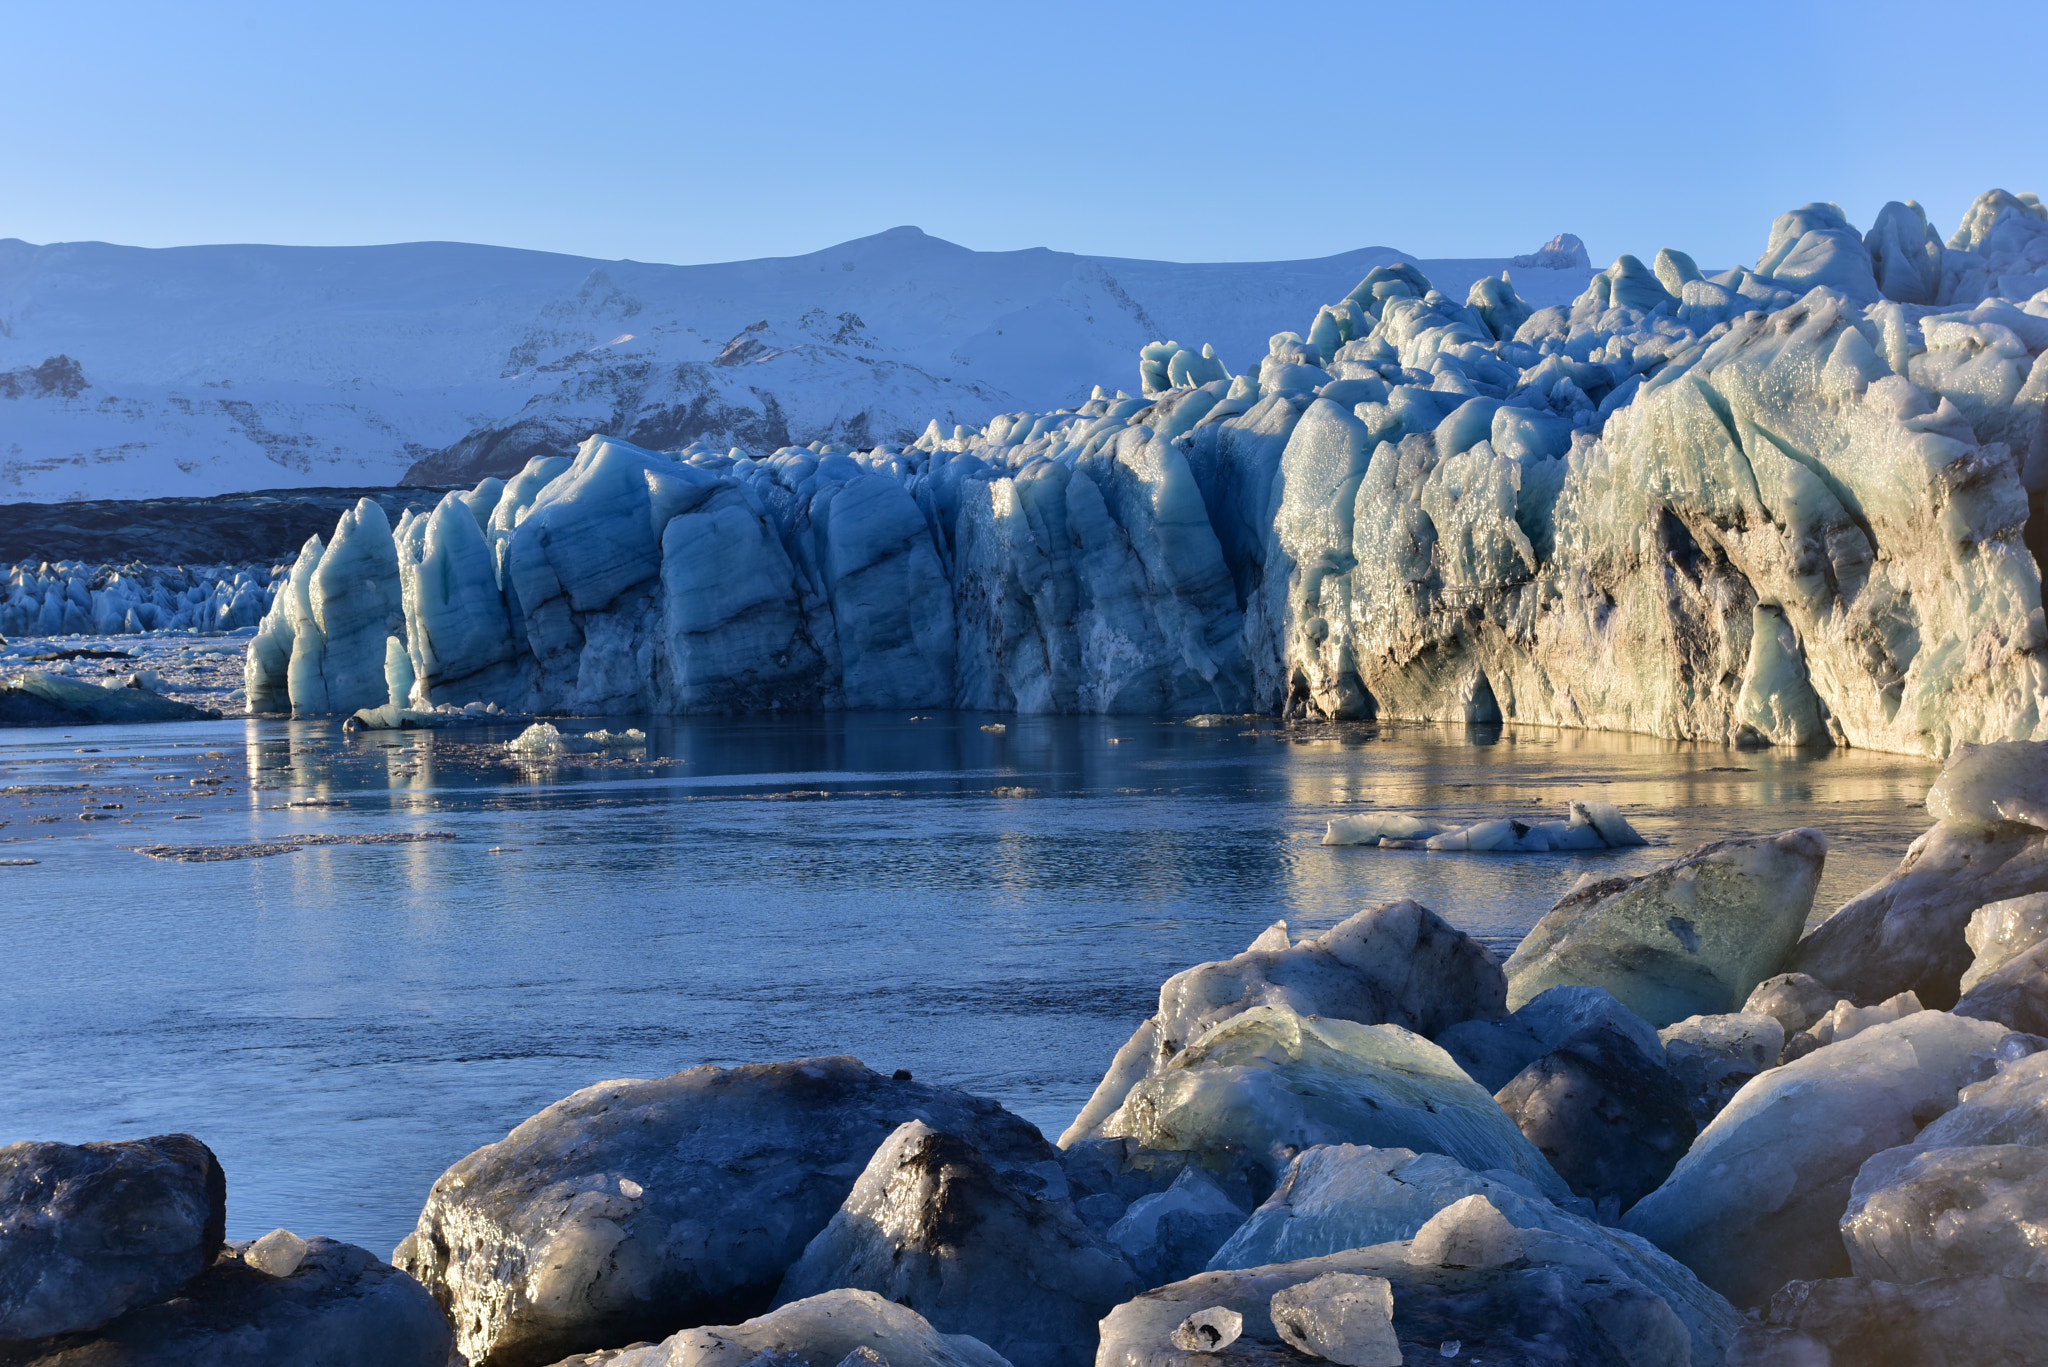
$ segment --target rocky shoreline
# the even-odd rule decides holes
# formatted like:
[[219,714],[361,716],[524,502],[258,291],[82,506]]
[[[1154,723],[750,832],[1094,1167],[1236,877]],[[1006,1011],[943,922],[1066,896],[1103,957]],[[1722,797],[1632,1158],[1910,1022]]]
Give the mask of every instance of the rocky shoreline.
[[1818,830],[1717,842],[1638,877],[1594,880],[1566,894],[1505,962],[1413,900],[1372,907],[1307,940],[1276,923],[1241,953],[1174,974],[1058,1145],[992,1100],[834,1056],[596,1083],[557,1102],[446,1170],[388,1264],[361,1248],[280,1230],[248,1244],[224,1240],[227,1173],[195,1137],[0,1147],[0,1367],[181,1363],[517,1367],[1262,1367],[1442,1362],[1780,1367],[2037,1363],[2048,1317],[2038,1230],[2048,1218],[2048,743],[2008,742],[1959,749],[1927,799],[1934,823],[1891,874],[1801,938],[1828,843]]

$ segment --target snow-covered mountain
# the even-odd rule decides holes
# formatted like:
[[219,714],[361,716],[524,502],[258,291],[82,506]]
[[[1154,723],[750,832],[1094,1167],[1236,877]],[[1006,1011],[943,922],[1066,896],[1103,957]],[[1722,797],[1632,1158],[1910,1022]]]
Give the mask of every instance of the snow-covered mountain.
[[[901,445],[936,421],[978,428],[999,412],[1074,407],[1108,376],[1138,391],[1137,349],[1158,338],[1213,345],[1233,369],[1259,363],[1274,325],[1342,295],[1373,267],[1413,257],[1379,246],[1312,261],[1187,265],[1045,251],[977,252],[904,226],[804,256],[696,266],[617,262],[449,242],[354,248],[223,246],[158,249],[0,240],[0,501],[199,495],[258,488],[465,482],[518,470],[532,455],[569,453],[595,430],[664,448],[699,440],[763,450],[820,439]],[[1515,265],[1515,289],[1535,306],[1570,301],[1591,279],[1580,252],[1575,265]],[[1502,260],[1421,260],[1428,276],[1460,299],[1474,279],[1510,267]]]

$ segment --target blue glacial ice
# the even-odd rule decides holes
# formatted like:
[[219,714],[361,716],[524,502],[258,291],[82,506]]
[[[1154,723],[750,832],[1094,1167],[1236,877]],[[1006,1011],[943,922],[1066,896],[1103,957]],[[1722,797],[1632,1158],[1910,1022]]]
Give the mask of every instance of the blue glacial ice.
[[1078,713],[1234,713],[1532,722],[1744,744],[1849,745],[1938,756],[1975,741],[2048,738],[2048,652],[2039,563],[2048,552],[2048,217],[2034,198],[1990,191],[1945,246],[1912,202],[1887,204],[1866,234],[1829,203],[1780,215],[1756,265],[1707,274],[1679,250],[1618,258],[1569,306],[1529,307],[1507,273],[1447,298],[1411,263],[1382,266],[1235,375],[1214,348],[1155,341],[1139,356],[1139,395],[1103,390],[1059,412],[1002,414],[977,431],[932,427],[905,448],[648,451],[604,434],[389,528],[365,506],[303,554],[249,649],[250,702],[312,714],[381,705],[386,637],[400,639],[414,667],[414,706],[489,701],[514,712],[939,707]]

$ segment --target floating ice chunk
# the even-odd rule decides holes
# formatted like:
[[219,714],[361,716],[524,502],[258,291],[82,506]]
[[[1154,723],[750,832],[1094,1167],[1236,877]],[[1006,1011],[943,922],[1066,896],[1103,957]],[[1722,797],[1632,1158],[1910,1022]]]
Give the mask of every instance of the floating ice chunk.
[[1849,1269],[1838,1227],[1856,1172],[1870,1155],[1912,1140],[1926,1120],[1953,1106],[1959,1089],[1991,1074],[2011,1033],[2000,1025],[1923,1011],[1883,1025],[1761,1075],[1744,1087],[1698,1138],[1666,1181],[1625,1214],[1621,1225],[1659,1245],[1740,1306],[1759,1304],[1790,1279],[1841,1276]]
[[1392,1322],[1393,1294],[1391,1283],[1383,1278],[1349,1273],[1329,1273],[1275,1292],[1269,1302],[1269,1314],[1281,1340],[1303,1353],[1347,1367],[1399,1367],[1404,1359]]
[[600,749],[602,745],[577,737],[567,736],[550,723],[540,722],[529,726],[515,739],[506,743],[506,748],[517,755],[539,758],[579,753],[589,753]]
[[1968,971],[1962,975],[1960,986],[1965,993],[1996,970],[2048,937],[2048,892],[1986,904],[1972,914],[1964,936],[1976,957]]
[[1855,1275],[1908,1284],[1936,1277],[1995,1275],[2048,1283],[2048,1252],[2040,1232],[2048,1226],[2048,1149],[2018,1144],[1972,1147],[1933,1147],[1918,1143],[1878,1153],[1861,1165],[1839,1227]]
[[630,728],[618,732],[602,729],[588,733],[584,739],[604,748],[631,747],[646,745],[647,739],[646,732],[637,728]]
[[1413,840],[1428,839],[1446,828],[1439,823],[1401,813],[1372,813],[1331,819],[1321,843],[1327,846],[1377,846],[1382,839]]
[[1690,1015],[1720,1013],[1736,1008],[1760,980],[1779,966],[1804,923],[1825,857],[1826,840],[1817,830],[1799,829],[1774,837],[1717,842],[1640,878],[1600,882],[1568,895],[1538,922],[1507,963],[1510,1006],[1520,1006],[1548,987],[1574,983],[1604,986],[1652,1024],[1660,1027]]
[[2048,830],[2048,742],[2009,741],[1959,747],[1926,797],[1927,810],[1939,823],[1980,828],[2004,822]]
[[1331,819],[1322,841],[1324,845],[1393,848],[1421,847],[1431,851],[1549,852],[1597,849],[1645,843],[1612,804],[1572,801],[1565,821],[1535,822],[1518,819],[1491,820],[1455,828],[1424,818],[1398,813],[1375,813]]

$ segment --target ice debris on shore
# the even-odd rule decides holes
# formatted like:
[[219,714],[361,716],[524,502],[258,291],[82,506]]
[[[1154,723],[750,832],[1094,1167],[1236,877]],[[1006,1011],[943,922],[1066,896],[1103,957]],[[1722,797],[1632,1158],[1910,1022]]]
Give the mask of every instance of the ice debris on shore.
[[[1890,915],[1854,955],[1825,927],[1792,946],[1821,850],[1812,831],[1707,846],[1645,875],[1587,888],[1503,970],[1490,953],[1413,902],[1388,903],[1299,941],[1276,923],[1241,954],[1174,974],[1058,1147],[993,1101],[830,1056],[600,1083],[556,1103],[444,1172],[389,1268],[361,1250],[283,1230],[218,1252],[225,1187],[196,1140],[0,1148],[0,1335],[0,1363],[61,1367],[82,1344],[93,1360],[239,1365],[342,1360],[439,1367],[454,1352],[478,1367],[711,1367],[745,1357],[768,1367],[1177,1367],[1197,1353],[1217,1367],[1265,1367],[1306,1358],[1357,1367],[1438,1359],[1750,1367],[1893,1361],[1947,1367],[2031,1360],[2048,1325],[2037,1227],[2048,1214],[2048,1047],[2025,1023],[2048,1004],[2048,939],[2023,947],[2048,871],[2028,855],[2032,749],[2017,745],[1957,756],[1939,791],[1961,795],[1886,887]],[[1988,964],[1954,1012],[1787,969],[1821,942],[1845,979],[1887,987],[1947,958],[1963,924]],[[1584,967],[1602,983],[1558,982],[1528,996],[1530,965]],[[1689,1000],[1741,1007],[1666,1015]],[[120,1234],[147,1218],[151,1241]]]
[[1238,375],[1200,348],[1157,341],[1140,356],[1141,393],[1102,389],[1061,412],[1003,414],[975,432],[931,430],[907,446],[651,451],[605,434],[392,525],[369,500],[304,547],[248,650],[249,707],[319,715],[387,705],[379,680],[386,638],[400,639],[415,664],[414,707],[485,699],[514,712],[669,713],[779,707],[922,708],[1183,715],[1261,713],[1555,724],[1747,744],[1842,744],[1937,756],[1976,742],[2048,737],[2048,646],[2039,563],[2048,550],[2048,223],[2037,200],[1989,191],[1945,246],[1915,204],[1892,202],[1860,233],[1835,204],[1808,204],[1777,218],[1758,263],[1706,276],[1680,252],[1618,257],[1570,307],[1529,308],[1506,277],[1447,298],[1410,263],[1381,266]]

